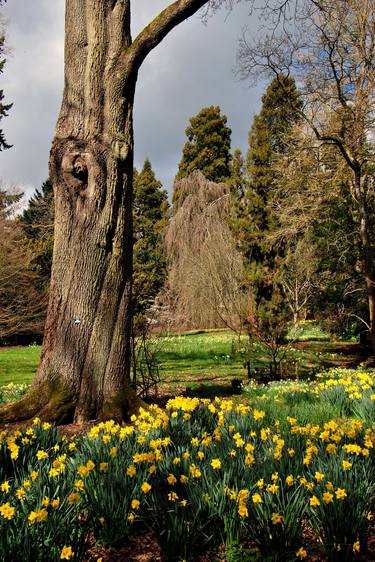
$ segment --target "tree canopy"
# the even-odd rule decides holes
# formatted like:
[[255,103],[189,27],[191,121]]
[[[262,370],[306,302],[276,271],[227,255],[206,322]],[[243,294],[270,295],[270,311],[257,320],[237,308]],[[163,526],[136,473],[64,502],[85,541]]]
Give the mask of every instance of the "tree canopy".
[[[295,25],[283,25],[255,40],[244,37],[240,44],[239,61],[243,77],[278,76],[283,72],[295,77],[303,103],[298,112],[315,137],[315,146],[325,153],[334,147],[344,166],[359,218],[357,222],[357,235],[360,246],[360,267],[368,301],[368,312],[363,321],[367,327],[375,355],[375,295],[374,242],[372,233],[369,203],[371,199],[373,169],[375,162],[374,128],[375,90],[375,59],[374,55],[375,33],[375,0],[358,1],[354,0],[321,0],[315,1],[295,2]],[[273,7],[270,0],[265,8]]]

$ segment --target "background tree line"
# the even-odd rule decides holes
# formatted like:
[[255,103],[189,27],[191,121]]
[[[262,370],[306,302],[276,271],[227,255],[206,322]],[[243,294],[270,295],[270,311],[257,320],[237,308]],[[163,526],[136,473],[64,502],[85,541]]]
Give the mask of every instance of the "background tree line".
[[[342,3],[335,0],[336,16],[332,18],[332,10],[307,3],[299,15],[300,27],[284,28],[279,36],[266,34],[254,44],[244,36],[239,49],[239,68],[244,78],[259,72],[269,78],[260,111],[254,118],[249,133],[247,154],[231,149],[231,134],[226,117],[217,106],[205,107],[191,119],[186,131],[187,139],[177,171],[173,190],[172,209],[148,159],[140,172],[136,171],[133,206],[134,240],[133,305],[135,331],[140,330],[151,318],[161,329],[165,324],[176,329],[225,325],[271,344],[283,340],[288,326],[306,318],[319,319],[336,335],[350,336],[368,333],[374,347],[374,200],[373,137],[374,61],[373,1]],[[33,340],[41,337],[53,242],[53,196],[50,184],[46,182],[30,201],[27,209],[17,219],[11,211],[15,196],[4,191],[2,207],[3,243],[20,250],[11,254],[15,270],[27,272],[33,306],[15,296],[1,301],[0,337],[3,343],[27,337]],[[13,286],[13,294],[24,294],[24,282],[20,274]],[[17,331],[21,317],[30,319],[30,326]],[[11,277],[5,272],[12,265],[5,263],[2,288]]]

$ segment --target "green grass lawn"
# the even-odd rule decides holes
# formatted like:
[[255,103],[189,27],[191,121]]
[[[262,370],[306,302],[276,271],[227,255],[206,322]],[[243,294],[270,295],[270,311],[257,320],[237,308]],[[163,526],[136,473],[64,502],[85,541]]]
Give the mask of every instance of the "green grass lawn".
[[[160,369],[162,386],[169,386],[171,393],[180,391],[185,388],[195,388],[203,384],[209,385],[214,395],[216,386],[229,385],[233,378],[247,379],[247,371],[244,364],[247,358],[245,351],[246,338],[239,344],[237,339],[231,333],[223,331],[208,331],[203,333],[189,333],[178,335],[171,335],[158,339]],[[303,378],[313,376],[315,372],[331,366],[349,363],[355,364],[356,358],[348,353],[349,344],[341,343],[335,343],[327,341],[327,334],[321,332],[313,334],[313,341],[306,342],[307,335],[303,333],[303,341],[290,343],[287,362],[293,365],[288,376],[295,376],[297,363],[298,377]],[[254,344],[251,348],[249,355],[251,369],[267,369],[270,359],[262,345]]]
[[[158,351],[158,360],[160,365],[161,391],[173,394],[183,391],[187,388],[198,389],[203,385],[207,385],[206,392],[213,395],[222,387],[228,387],[234,377],[245,381],[248,374],[244,365],[246,358],[245,349],[246,337],[240,343],[232,333],[219,330],[210,330],[168,335],[154,338]],[[288,364],[293,365],[289,374],[292,377],[295,373],[295,365],[298,364],[298,377],[304,378],[311,376],[317,371],[326,367],[350,363],[355,364],[355,357],[350,355],[351,347],[346,344],[340,344],[326,341],[328,336],[313,326],[312,341],[306,341],[311,327],[307,326],[301,334],[303,341],[290,344]],[[40,347],[35,345],[27,347],[0,348],[0,386],[10,383],[30,383],[34,377],[40,357]],[[262,346],[255,344],[251,348],[249,356],[251,368],[267,368],[269,361],[267,354]],[[341,354],[345,349],[346,355]]]
[[26,347],[20,347],[0,348],[0,385],[4,385],[10,383],[23,384],[32,382],[39,362],[41,349],[40,346],[33,345]]

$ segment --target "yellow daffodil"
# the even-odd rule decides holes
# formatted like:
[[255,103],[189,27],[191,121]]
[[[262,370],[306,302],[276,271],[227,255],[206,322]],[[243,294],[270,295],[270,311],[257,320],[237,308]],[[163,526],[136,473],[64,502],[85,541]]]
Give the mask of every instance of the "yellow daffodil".
[[142,492],[146,494],[147,493],[151,490],[151,486],[148,482],[144,482],[141,487]]
[[324,503],[329,504],[327,503],[332,503],[334,498],[333,494],[332,494],[329,492],[324,492],[323,495],[323,499]]
[[74,554],[74,553],[71,546],[68,546],[64,545],[60,555],[60,559],[64,560],[69,560]]
[[307,558],[307,551],[302,546],[296,553],[296,557],[302,559],[303,559]]
[[263,501],[259,493],[255,493],[252,497],[252,501],[254,504],[258,504],[263,503]]
[[346,491],[345,490],[341,488],[337,488],[337,490],[335,492],[336,498],[340,500],[342,500],[347,497]]
[[14,517],[15,513],[15,508],[12,506],[11,506],[9,502],[3,503],[5,504],[0,505],[0,515],[5,519],[10,520]]
[[276,525],[277,524],[281,524],[283,520],[283,516],[278,513],[273,513],[271,517],[272,524]]
[[315,495],[310,498],[310,506],[313,507],[318,507],[320,504],[320,502],[318,498]]

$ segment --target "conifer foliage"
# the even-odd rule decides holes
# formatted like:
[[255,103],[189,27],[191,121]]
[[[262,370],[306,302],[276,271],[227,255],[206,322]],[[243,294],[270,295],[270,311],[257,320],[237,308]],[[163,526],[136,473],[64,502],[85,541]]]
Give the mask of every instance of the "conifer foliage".
[[[231,156],[230,152],[231,144],[231,130],[227,125],[227,117],[221,114],[221,110],[219,106],[209,106],[204,108],[195,116],[190,119],[190,124],[185,131],[188,139],[183,149],[183,153],[182,158],[179,164],[176,180],[179,180],[188,176],[193,172],[199,170],[209,180],[217,183],[224,182],[230,177],[230,166]],[[179,190],[175,188],[173,199],[174,207],[178,207],[183,203],[179,199],[180,195]]]
[[166,266],[163,248],[163,237],[165,229],[168,223],[169,205],[166,191],[162,189],[162,184],[156,177],[149,160],[147,158],[140,173],[135,173],[133,211],[134,244],[133,265],[133,287],[135,324],[142,321],[144,314],[162,287],[165,279],[166,271]]
[[247,316],[247,326],[250,337],[263,342],[271,351],[274,372],[277,367],[277,355],[287,330],[288,312],[285,305],[281,287],[277,281],[277,272],[283,253],[282,246],[276,247],[271,244],[269,235],[276,226],[274,214],[272,210],[272,199],[277,187],[278,179],[274,169],[274,163],[287,147],[288,136],[294,123],[298,120],[298,109],[301,103],[293,78],[279,76],[271,82],[262,98],[262,107],[260,113],[256,115],[249,133],[249,147],[245,163],[239,151],[235,151],[230,183],[235,218],[231,220],[231,227],[244,260],[246,282],[251,296]]
[[50,275],[52,262],[53,242],[54,210],[54,201],[52,185],[48,178],[42,185],[40,189],[36,189],[35,194],[30,198],[28,206],[20,219],[24,233],[34,254],[34,265],[39,274],[44,278],[46,286],[48,284]]
[[293,78],[280,76],[271,82],[262,98],[262,105],[260,113],[256,115],[249,133],[249,147],[246,163],[246,174],[248,181],[248,186],[246,191],[247,207],[246,212],[251,219],[248,223],[249,228],[244,249],[247,258],[264,267],[272,267],[272,262],[275,257],[274,252],[268,246],[266,239],[267,232],[273,228],[273,219],[270,203],[277,184],[273,165],[277,157],[285,151],[291,127],[299,120],[298,109],[301,103]]

